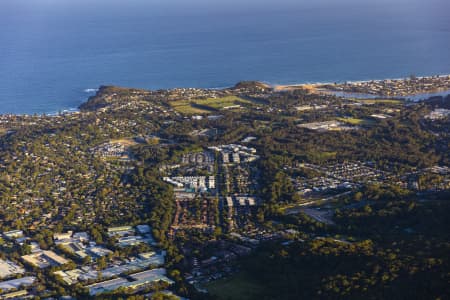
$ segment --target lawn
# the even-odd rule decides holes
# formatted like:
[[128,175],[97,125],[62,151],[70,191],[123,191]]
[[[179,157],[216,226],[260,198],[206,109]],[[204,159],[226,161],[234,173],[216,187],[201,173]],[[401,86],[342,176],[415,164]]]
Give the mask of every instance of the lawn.
[[190,105],[186,105],[188,106],[184,106],[176,108],[176,109],[185,114],[209,114],[212,112],[210,111],[205,109],[195,108],[197,107],[193,107]]
[[246,104],[250,104],[251,102],[247,100],[234,96],[225,96],[227,97],[219,98],[215,98],[201,99],[193,100],[193,102],[199,105],[207,106],[216,109],[223,109],[227,107],[238,105]]
[[373,125],[376,123],[372,120],[367,119],[351,118],[339,118],[336,120],[343,122],[348,123],[346,124],[357,125]]
[[184,114],[207,114],[212,112],[210,111],[205,109],[201,109],[196,107],[193,107],[191,102],[187,100],[179,100],[175,101],[172,101],[168,103],[177,111]]
[[337,153],[338,152],[326,151],[320,151],[319,150],[315,151],[309,152],[306,154],[308,159],[312,161],[322,161],[332,159],[336,159]]
[[248,275],[244,271],[229,278],[223,279],[209,283],[205,287],[211,295],[216,296],[220,300],[243,300],[258,299],[264,292],[264,287],[255,281]]
[[210,113],[214,111],[220,110],[237,105],[249,104],[253,102],[234,96],[225,96],[227,97],[217,98],[198,99],[190,100],[178,100],[169,102],[173,108],[181,113],[188,114],[205,114]]

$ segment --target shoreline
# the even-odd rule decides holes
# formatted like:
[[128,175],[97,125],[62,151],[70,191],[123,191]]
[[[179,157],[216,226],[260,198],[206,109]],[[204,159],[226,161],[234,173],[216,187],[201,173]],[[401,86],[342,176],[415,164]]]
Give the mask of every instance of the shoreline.
[[[391,81],[396,81],[400,82],[410,80],[411,77],[404,77],[402,78],[393,78],[375,79],[332,82],[309,82],[286,84],[273,83],[262,81],[256,81],[268,86],[276,92],[289,91],[300,89],[308,90],[310,93],[327,94],[344,93],[365,95],[375,97],[385,97],[406,99],[409,97],[413,98],[418,96],[438,93],[442,92],[450,94],[450,89],[440,89],[438,88],[431,91],[413,93],[405,95],[389,96],[367,93],[363,93],[334,90],[325,88],[321,89],[320,87],[331,85],[349,85],[373,83],[381,83]],[[30,117],[35,115],[37,116],[56,117],[60,115],[65,115],[77,113],[81,113],[79,107],[76,108],[70,107],[56,111],[37,113],[0,113],[0,116],[15,116]],[[97,88],[93,88],[85,89],[84,92],[91,95],[86,98],[81,104],[87,102],[90,97],[94,96],[98,93],[100,86]],[[435,74],[437,75],[419,76],[415,76],[415,79],[427,79],[443,77],[450,77],[450,74]],[[228,86],[205,88],[195,87],[192,89],[207,90],[222,90],[231,89],[236,85],[232,85],[227,87]],[[184,89],[177,87],[165,89],[153,89],[154,91],[161,90],[169,90]],[[135,89],[132,87],[124,87],[126,88]],[[144,88],[138,88],[145,90]]]
[[450,94],[450,74],[440,74],[428,76],[417,76],[411,75],[410,77],[367,80],[350,81],[327,83],[314,83],[283,85],[274,85],[272,86],[275,91],[291,91],[300,89],[305,90],[312,94],[333,95],[340,97],[375,98],[387,98],[408,100],[414,102],[437,96],[445,96]]
[[[343,81],[329,82],[308,82],[288,84],[276,84],[266,83],[273,88],[278,91],[283,90],[283,88],[291,88],[295,89],[305,87],[316,87],[326,85],[333,85],[338,84],[336,85],[347,84],[353,84],[372,83],[370,82],[378,83],[386,81],[402,81],[409,80],[411,77],[401,77],[397,78],[388,78],[378,79],[356,80]],[[450,77],[450,73],[448,74],[439,74],[423,76],[414,76],[418,79],[423,79],[439,77]]]
[[[411,78],[409,77],[400,77],[396,78],[381,78],[375,79],[353,80],[349,80],[330,82],[301,82],[289,84],[278,83],[274,84],[266,83],[275,86],[291,86],[308,85],[312,85],[321,84],[319,85],[327,84],[331,84],[338,83],[336,84],[353,83],[358,83],[379,82],[389,80],[405,80]],[[437,76],[441,77],[445,77],[450,76],[450,72],[445,74],[435,74],[431,75],[415,76],[415,78],[419,79],[437,77]]]

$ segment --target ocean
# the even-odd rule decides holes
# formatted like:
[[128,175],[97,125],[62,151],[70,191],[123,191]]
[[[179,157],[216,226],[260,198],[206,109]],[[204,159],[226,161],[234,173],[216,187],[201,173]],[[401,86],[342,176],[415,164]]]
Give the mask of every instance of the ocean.
[[126,0],[0,0],[0,113],[40,114],[75,109],[102,85],[114,85],[153,89],[184,87],[218,88],[230,86],[242,80],[258,80],[274,84],[287,84],[313,82],[333,82],[406,77],[413,74],[418,76],[450,74],[450,2],[442,0],[388,0],[369,1],[344,0],[340,1],[324,0],[312,1],[276,0],[218,0],[214,1],[198,0],[185,1],[179,0]]

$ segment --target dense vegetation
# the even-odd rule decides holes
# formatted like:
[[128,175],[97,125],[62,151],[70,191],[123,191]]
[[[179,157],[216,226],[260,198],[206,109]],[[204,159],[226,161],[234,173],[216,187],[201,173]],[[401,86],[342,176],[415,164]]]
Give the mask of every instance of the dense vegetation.
[[[379,200],[374,204],[355,209],[344,210],[338,213],[336,228],[326,230],[303,215],[283,220],[283,226],[297,229],[300,235],[313,234],[317,237],[311,240],[284,245],[277,243],[268,244],[262,247],[253,255],[242,262],[244,272],[240,276],[241,280],[255,286],[255,294],[242,299],[445,299],[449,294],[449,254],[450,248],[448,228],[449,224],[448,217],[450,212],[449,193],[443,193],[424,202],[418,202],[414,199],[408,198],[404,200]],[[226,280],[220,285],[227,286]]]

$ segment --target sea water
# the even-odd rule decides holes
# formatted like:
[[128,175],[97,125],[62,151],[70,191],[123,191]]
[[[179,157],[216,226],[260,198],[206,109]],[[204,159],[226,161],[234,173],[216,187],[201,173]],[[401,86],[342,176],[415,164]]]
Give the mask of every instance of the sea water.
[[184,87],[216,88],[230,86],[241,80],[258,80],[274,84],[285,84],[315,82],[335,82],[405,77],[413,74],[419,76],[450,73],[450,22],[448,16],[450,4],[442,0],[340,1],[322,0],[313,1],[291,0],[214,0],[167,0],[163,1],[147,0],[0,0],[0,113],[49,113],[76,108],[102,85],[114,85],[153,89]]

